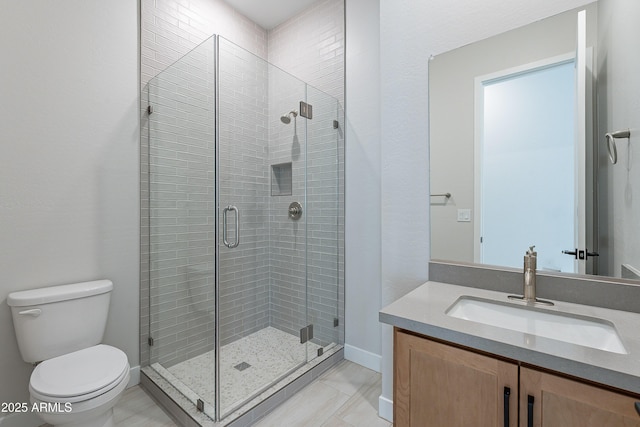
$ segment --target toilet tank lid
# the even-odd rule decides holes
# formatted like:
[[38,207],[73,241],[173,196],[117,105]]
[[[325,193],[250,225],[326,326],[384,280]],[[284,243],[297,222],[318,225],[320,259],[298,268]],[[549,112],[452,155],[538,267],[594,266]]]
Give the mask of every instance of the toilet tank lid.
[[113,283],[109,280],[98,280],[86,282],[48,287],[14,292],[10,293],[7,298],[7,304],[10,306],[30,306],[81,298],[106,293],[112,291],[113,287]]

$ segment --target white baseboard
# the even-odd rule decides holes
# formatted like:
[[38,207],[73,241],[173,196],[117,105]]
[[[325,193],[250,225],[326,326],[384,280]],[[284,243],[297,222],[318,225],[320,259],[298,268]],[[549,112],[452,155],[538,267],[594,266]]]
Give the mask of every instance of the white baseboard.
[[352,346],[348,344],[344,344],[344,357],[348,360],[368,368],[377,372],[381,372],[381,356],[377,354]]
[[[0,427],[38,427],[44,423],[36,413],[32,412],[26,412],[24,413],[15,413],[6,415],[0,418]],[[134,386],[140,383],[140,366],[130,367],[130,377],[127,388]]]
[[379,398],[379,402],[378,415],[383,418],[390,422],[393,422],[393,401],[386,398],[381,395]]
[[135,366],[130,368],[130,378],[128,383],[127,388],[134,386],[140,383],[140,366]]

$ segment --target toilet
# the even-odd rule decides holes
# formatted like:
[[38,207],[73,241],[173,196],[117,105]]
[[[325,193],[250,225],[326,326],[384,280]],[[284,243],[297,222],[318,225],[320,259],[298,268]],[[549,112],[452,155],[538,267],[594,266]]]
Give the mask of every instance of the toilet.
[[113,408],[129,382],[130,368],[126,354],[117,348],[101,343],[104,334],[113,284],[110,280],[93,281],[14,292],[8,295],[7,302],[11,309],[19,350],[24,361],[37,364],[31,376],[29,386],[31,404],[30,409],[38,414],[44,422],[57,427],[114,427]]

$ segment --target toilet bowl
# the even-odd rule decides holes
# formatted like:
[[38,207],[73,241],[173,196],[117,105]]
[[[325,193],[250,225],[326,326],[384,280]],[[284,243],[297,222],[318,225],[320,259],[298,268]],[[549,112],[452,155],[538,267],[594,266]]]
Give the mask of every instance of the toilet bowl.
[[119,349],[105,345],[98,345],[45,361],[36,367],[32,374],[29,386],[32,405],[44,409],[38,413],[44,421],[55,426],[113,427],[112,407],[116,404],[129,380],[129,366],[126,355]]
[[9,294],[7,301],[11,308],[20,350],[23,359],[28,362],[41,362],[33,370],[29,384],[29,388],[32,411],[37,413],[43,421],[56,427],[114,427],[113,408],[129,382],[130,368],[126,354],[117,348],[100,343],[104,333],[112,283],[106,280],[17,292]]

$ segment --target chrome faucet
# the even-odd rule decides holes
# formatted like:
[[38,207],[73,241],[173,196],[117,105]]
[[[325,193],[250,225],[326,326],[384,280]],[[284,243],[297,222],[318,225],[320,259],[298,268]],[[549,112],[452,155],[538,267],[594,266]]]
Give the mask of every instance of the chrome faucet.
[[523,293],[525,302],[536,302],[536,278],[537,256],[537,252],[533,251],[535,246],[530,246],[524,257],[524,270]]
[[508,298],[511,299],[522,300],[528,304],[533,303],[540,303],[548,305],[554,305],[553,302],[544,300],[538,299],[536,295],[536,279],[537,257],[537,252],[534,250],[535,246],[530,246],[524,257],[523,293],[523,296],[517,296],[509,295]]

